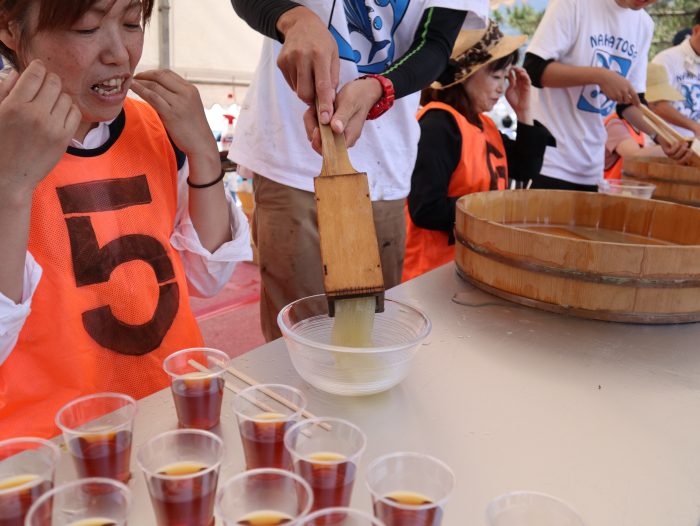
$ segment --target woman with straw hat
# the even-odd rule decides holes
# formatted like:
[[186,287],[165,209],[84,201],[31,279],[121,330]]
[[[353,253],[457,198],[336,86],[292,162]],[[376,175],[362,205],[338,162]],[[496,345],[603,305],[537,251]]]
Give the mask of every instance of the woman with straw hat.
[[[605,148],[605,179],[621,179],[623,158],[630,156],[661,156],[666,155],[682,163],[688,162],[692,155],[692,150],[679,146],[668,148],[665,153],[660,145],[651,143],[655,138],[638,131],[614,112],[605,121],[607,136]],[[645,98],[649,103],[665,101],[671,102],[684,100],[682,94],[669,83],[667,73],[664,67],[659,64],[649,63],[647,69],[647,78]]]
[[[539,172],[545,147],[554,141],[546,128],[533,121],[530,111],[530,81],[526,71],[513,65],[518,61],[518,49],[528,37],[504,35],[492,20],[486,29],[462,31],[457,40],[448,66],[435,83],[422,94],[423,107],[418,113],[421,135],[407,203],[407,238],[403,280],[410,279],[454,259],[454,237],[455,206],[458,198],[469,193],[507,188],[509,178],[525,182]],[[486,115],[504,94],[518,117],[518,133],[515,142],[501,134],[493,121]]]

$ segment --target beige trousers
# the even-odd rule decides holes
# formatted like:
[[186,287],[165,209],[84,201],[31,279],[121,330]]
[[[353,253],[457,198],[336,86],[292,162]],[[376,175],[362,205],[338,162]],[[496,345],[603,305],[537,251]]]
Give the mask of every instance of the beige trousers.
[[[255,202],[252,230],[254,240],[259,252],[259,262],[262,282],[260,308],[262,330],[267,342],[281,336],[276,319],[280,310],[294,300],[324,292],[314,194],[277,183],[255,173],[253,182]],[[405,244],[405,199],[372,202],[385,286],[387,290],[401,282]]]

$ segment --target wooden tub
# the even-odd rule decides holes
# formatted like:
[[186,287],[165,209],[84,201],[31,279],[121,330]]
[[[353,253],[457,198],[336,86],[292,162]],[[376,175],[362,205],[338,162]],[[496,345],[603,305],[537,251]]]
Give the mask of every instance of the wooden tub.
[[652,198],[700,207],[700,168],[693,166],[686,166],[680,165],[667,158],[659,157],[633,157],[623,159],[622,178],[629,181],[653,183],[656,187]]
[[661,201],[579,192],[544,190],[518,190],[470,194],[458,200],[455,231],[457,241],[456,262],[460,275],[477,286],[500,297],[522,304],[547,310],[602,320],[658,324],[700,321],[700,209]]

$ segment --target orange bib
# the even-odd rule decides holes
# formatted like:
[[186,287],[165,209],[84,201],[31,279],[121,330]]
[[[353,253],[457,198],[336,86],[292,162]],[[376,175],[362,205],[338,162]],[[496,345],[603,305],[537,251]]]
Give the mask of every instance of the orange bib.
[[[638,132],[626,121],[622,119],[614,113],[609,116],[604,121],[606,126],[613,119],[620,119],[626,126],[631,136],[637,143],[641,147],[643,147],[645,140],[642,132]],[[604,178],[617,180],[621,179],[623,159],[620,156],[615,163],[611,167],[604,171]]]
[[168,378],[160,366],[168,354],[183,348],[203,345],[201,335],[189,306],[186,281],[180,258],[170,244],[177,206],[177,166],[174,152],[158,115],[148,105],[128,99],[117,122],[124,119],[124,127],[102,149],[68,153],[34,191],[28,249],[44,270],[31,304],[31,312],[21,332],[15,348],[0,369],[0,439],[21,435],[50,437],[58,433],[53,420],[58,409],[73,398],[94,392],[117,391],[141,398],[168,385]]
[[[448,197],[457,197],[476,192],[505,189],[507,185],[507,161],[502,138],[494,122],[484,114],[479,115],[483,127],[483,131],[469,122],[465,117],[449,105],[438,102],[431,102],[421,109],[417,116],[418,120],[428,111],[438,109],[451,113],[457,122],[462,138],[462,147],[460,161],[451,177],[447,192]],[[419,228],[412,221],[406,205],[407,228],[406,248],[402,280],[406,281],[453,260],[455,255],[455,246],[449,244],[449,237],[446,232]]]

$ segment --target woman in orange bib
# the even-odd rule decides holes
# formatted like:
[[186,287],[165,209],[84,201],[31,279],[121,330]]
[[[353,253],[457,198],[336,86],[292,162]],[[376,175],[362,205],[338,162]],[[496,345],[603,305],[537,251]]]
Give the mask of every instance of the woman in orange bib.
[[[150,71],[133,75],[143,49],[143,28],[151,16],[154,0],[0,0],[0,53],[15,69],[0,85],[0,250],[4,258],[0,271],[0,439],[20,435],[51,436],[57,433],[53,422],[56,411],[70,399],[98,391],[118,391],[140,398],[169,384],[161,366],[163,358],[178,349],[202,345],[202,338],[189,305],[188,294],[211,295],[227,282],[236,262],[250,258],[247,223],[224,191],[219,156],[196,89],[171,71]],[[130,88],[146,102],[125,98]]]
[[[449,65],[438,80],[422,93],[423,108],[418,113],[421,136],[407,204],[407,237],[403,276],[405,281],[453,260],[455,251],[453,232],[456,202],[461,196],[475,192],[507,189],[509,177],[525,183],[540,171],[545,147],[553,142],[553,138],[543,126],[533,121],[530,112],[530,81],[524,70],[514,66],[518,59],[518,49],[526,40],[526,36],[504,36],[496,24],[492,21],[485,30],[463,30],[457,39]],[[493,120],[486,115],[504,94],[518,117],[517,137],[514,141],[501,134]]]

